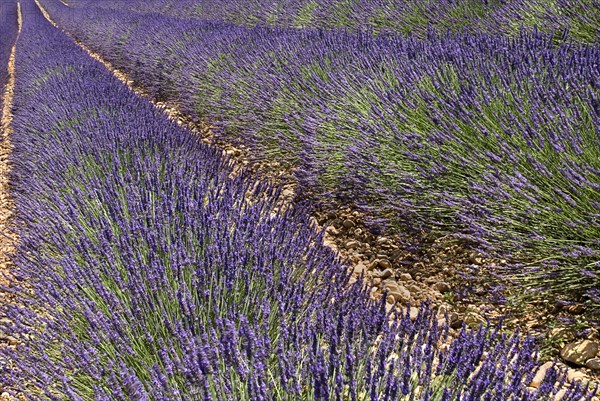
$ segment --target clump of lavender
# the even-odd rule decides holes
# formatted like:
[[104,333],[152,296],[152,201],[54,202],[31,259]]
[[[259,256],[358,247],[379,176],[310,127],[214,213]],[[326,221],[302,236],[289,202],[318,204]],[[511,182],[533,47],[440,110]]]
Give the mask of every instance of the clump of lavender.
[[523,32],[515,38],[480,34],[438,35],[431,31],[425,41],[389,35],[352,34],[341,31],[247,28],[216,21],[198,21],[92,8],[66,8],[58,2],[46,1],[54,15],[65,27],[156,95],[177,102],[188,115],[213,122],[217,135],[254,147],[256,157],[276,159],[292,166],[303,185],[317,201],[351,203],[363,210],[373,223],[404,236],[407,246],[421,246],[415,239],[445,237],[468,242],[485,255],[522,262],[503,272],[518,277],[534,297],[559,296],[590,303],[592,310],[600,307],[598,289],[600,174],[598,132],[600,126],[598,46],[564,42],[557,46],[554,35]]
[[[540,388],[528,390],[537,363],[531,341],[503,334],[499,329],[462,330],[455,341],[448,341],[448,326],[439,326],[432,312],[424,307],[413,322],[408,312],[390,326],[384,303],[372,303],[360,282],[350,287],[345,266],[320,242],[301,207],[277,208],[277,189],[254,181],[244,173],[234,176],[226,158],[168,120],[145,101],[132,93],[60,32],[42,19],[33,1],[24,2],[24,25],[18,44],[12,163],[16,205],[22,220],[15,273],[28,287],[13,289],[21,294],[23,307],[3,306],[25,343],[14,350],[1,350],[11,361],[12,369],[0,372],[3,382],[27,392],[30,399],[51,400],[454,400],[551,400],[558,391],[554,383],[565,379],[553,368]],[[575,384],[562,400],[591,399],[589,392]]]
[[557,41],[563,40],[567,37],[586,43],[597,43],[600,39],[600,2],[596,0],[560,0],[549,2],[538,0],[531,1],[513,0],[506,3],[489,14],[489,18],[481,20],[477,29],[483,29],[489,32],[510,35],[517,35],[522,28],[535,29],[555,35]]

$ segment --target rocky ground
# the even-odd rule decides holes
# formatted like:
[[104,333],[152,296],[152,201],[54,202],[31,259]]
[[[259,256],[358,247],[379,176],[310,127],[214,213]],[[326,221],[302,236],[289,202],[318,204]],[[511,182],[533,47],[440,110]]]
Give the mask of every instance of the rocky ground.
[[[440,324],[450,324],[452,336],[463,324],[475,328],[481,324],[503,322],[507,329],[519,329],[522,333],[536,336],[539,340],[544,360],[558,358],[559,364],[569,371],[569,377],[600,384],[600,339],[597,329],[593,327],[583,305],[549,302],[543,305],[526,303],[503,305],[492,303],[487,299],[486,278],[485,273],[493,270],[496,265],[506,263],[502,260],[488,260],[457,243],[433,242],[418,255],[405,251],[394,238],[374,235],[361,223],[362,219],[358,212],[347,209],[335,212],[319,213],[316,217],[318,223],[326,232],[324,242],[351,263],[355,281],[360,275],[369,283],[372,297],[378,299],[385,295],[388,309],[396,308],[401,311],[409,306],[418,306],[427,301],[438,313]],[[478,283],[473,283],[473,292],[468,298],[461,298],[456,294],[464,290],[465,281],[463,273],[467,270],[482,276]]]

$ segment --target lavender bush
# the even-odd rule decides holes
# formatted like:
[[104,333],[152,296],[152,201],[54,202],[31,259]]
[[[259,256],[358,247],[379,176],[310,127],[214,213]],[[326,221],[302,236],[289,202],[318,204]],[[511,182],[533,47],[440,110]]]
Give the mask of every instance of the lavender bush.
[[[10,329],[27,342],[13,350],[0,351],[12,361],[11,370],[0,372],[3,383],[24,390],[32,400],[520,400],[553,400],[565,378],[552,368],[539,388],[527,389],[537,366],[531,340],[483,326],[477,331],[461,330],[456,341],[449,342],[447,326],[439,326],[432,312],[424,307],[413,322],[407,314],[390,326],[384,304],[370,301],[360,282],[350,287],[345,268],[312,230],[301,207],[276,207],[277,188],[253,181],[243,172],[235,175],[226,158],[168,120],[144,100],[130,92],[99,64],[43,19],[32,0],[24,2],[24,26],[18,42],[13,164],[14,194],[21,227],[15,275],[28,286],[12,288],[22,296],[23,307],[2,306],[16,326]],[[574,384],[561,400],[592,399],[586,390]]]
[[512,35],[518,34],[522,27],[535,28],[548,33],[552,33],[559,37],[565,34],[576,40],[589,43],[598,43],[600,39],[600,0],[559,0],[553,1],[533,0],[516,0],[507,2],[502,6],[490,13],[488,17],[480,23],[481,27],[490,26],[489,32],[498,32],[503,34]]
[[464,31],[474,33],[480,32],[518,36],[522,28],[536,28],[544,32],[555,34],[557,39],[567,32],[571,38],[588,43],[597,42],[600,38],[600,4],[599,0],[556,1],[534,0],[446,0],[438,1],[416,0],[403,1],[391,0],[260,0],[256,1],[202,0],[155,0],[151,1],[133,0],[124,1],[114,0],[71,0],[69,4],[78,7],[100,7],[112,9],[125,9],[148,13],[156,13],[183,18],[224,21],[246,26],[265,25],[289,27],[315,27],[329,29],[343,28],[355,31],[386,32],[396,32],[424,37],[430,29],[440,33]]
[[178,103],[186,114],[212,122],[218,136],[253,147],[255,156],[283,161],[294,167],[298,178],[321,201],[351,202],[369,216],[372,222],[404,236],[406,240],[445,237],[468,241],[485,254],[521,262],[510,267],[532,290],[531,296],[562,296],[590,302],[595,309],[600,305],[598,272],[600,185],[599,139],[600,115],[600,47],[566,42],[556,46],[553,35],[525,32],[516,38],[469,34],[439,36],[431,32],[427,40],[337,31],[247,28],[220,22],[193,21],[148,14],[90,8],[68,8],[56,1],[46,0],[53,16],[67,29],[155,95]]

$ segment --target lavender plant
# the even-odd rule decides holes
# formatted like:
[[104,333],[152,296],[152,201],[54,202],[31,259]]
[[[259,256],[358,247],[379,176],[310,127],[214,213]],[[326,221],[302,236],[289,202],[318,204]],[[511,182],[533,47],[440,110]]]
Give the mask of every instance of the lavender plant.
[[553,33],[557,38],[567,33],[569,37],[582,42],[591,43],[597,43],[600,39],[600,2],[596,0],[579,0],[571,1],[559,0],[547,2],[543,1],[526,1],[519,0],[508,2],[501,7],[489,14],[489,19],[480,22],[481,27],[489,26],[489,31],[510,35],[515,35],[524,27],[539,29],[543,32]]
[[[537,365],[531,340],[503,333],[499,328],[481,327],[478,331],[462,330],[455,341],[449,341],[448,331],[425,306],[413,321],[408,312],[390,325],[384,303],[370,301],[360,282],[350,287],[345,267],[321,242],[300,206],[277,207],[278,188],[255,182],[244,172],[235,174],[225,157],[170,121],[127,88],[42,17],[32,0],[24,1],[24,25],[18,42],[15,104],[13,168],[14,194],[21,225],[15,276],[28,285],[12,287],[22,297],[22,306],[1,306],[14,323],[13,332],[28,341],[15,349],[0,350],[12,362],[10,370],[0,372],[3,384],[23,390],[31,400],[426,400],[553,400],[566,378],[552,368],[539,388],[527,388]],[[591,399],[591,392],[574,383],[561,400]]]
[[553,35],[524,32],[517,38],[465,34],[441,36],[431,33],[426,40],[334,31],[246,28],[220,22],[204,22],[122,11],[68,8],[57,2],[45,1],[64,27],[111,61],[156,96],[178,103],[186,114],[211,122],[222,138],[252,146],[256,157],[282,160],[294,168],[301,183],[319,201],[353,202],[376,224],[404,236],[409,246],[420,246],[413,239],[445,237],[467,240],[485,254],[519,261],[509,271],[531,289],[531,296],[559,296],[588,301],[596,310],[600,304],[598,291],[599,173],[600,82],[598,46],[573,43],[556,44]]

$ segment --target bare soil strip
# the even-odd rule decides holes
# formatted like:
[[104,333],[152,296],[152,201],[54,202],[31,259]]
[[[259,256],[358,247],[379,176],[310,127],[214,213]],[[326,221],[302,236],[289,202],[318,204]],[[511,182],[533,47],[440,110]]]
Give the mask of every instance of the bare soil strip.
[[[16,43],[12,46],[8,67],[9,78],[3,95],[3,108],[1,112],[0,129],[0,233],[0,283],[4,286],[10,286],[13,265],[11,257],[15,250],[18,239],[16,233],[11,229],[14,212],[14,202],[11,196],[9,178],[11,169],[9,159],[12,148],[11,142],[12,128],[12,110],[15,81],[15,65]],[[0,333],[0,346],[16,347],[19,341],[8,333]],[[0,290],[0,303],[16,302],[13,294],[5,293]],[[20,34],[22,25],[22,16],[20,3],[17,3],[18,19],[18,34]],[[0,400],[12,400],[8,393],[0,384]],[[0,315],[0,320],[11,323],[5,316]],[[7,362],[0,360],[0,365]]]

